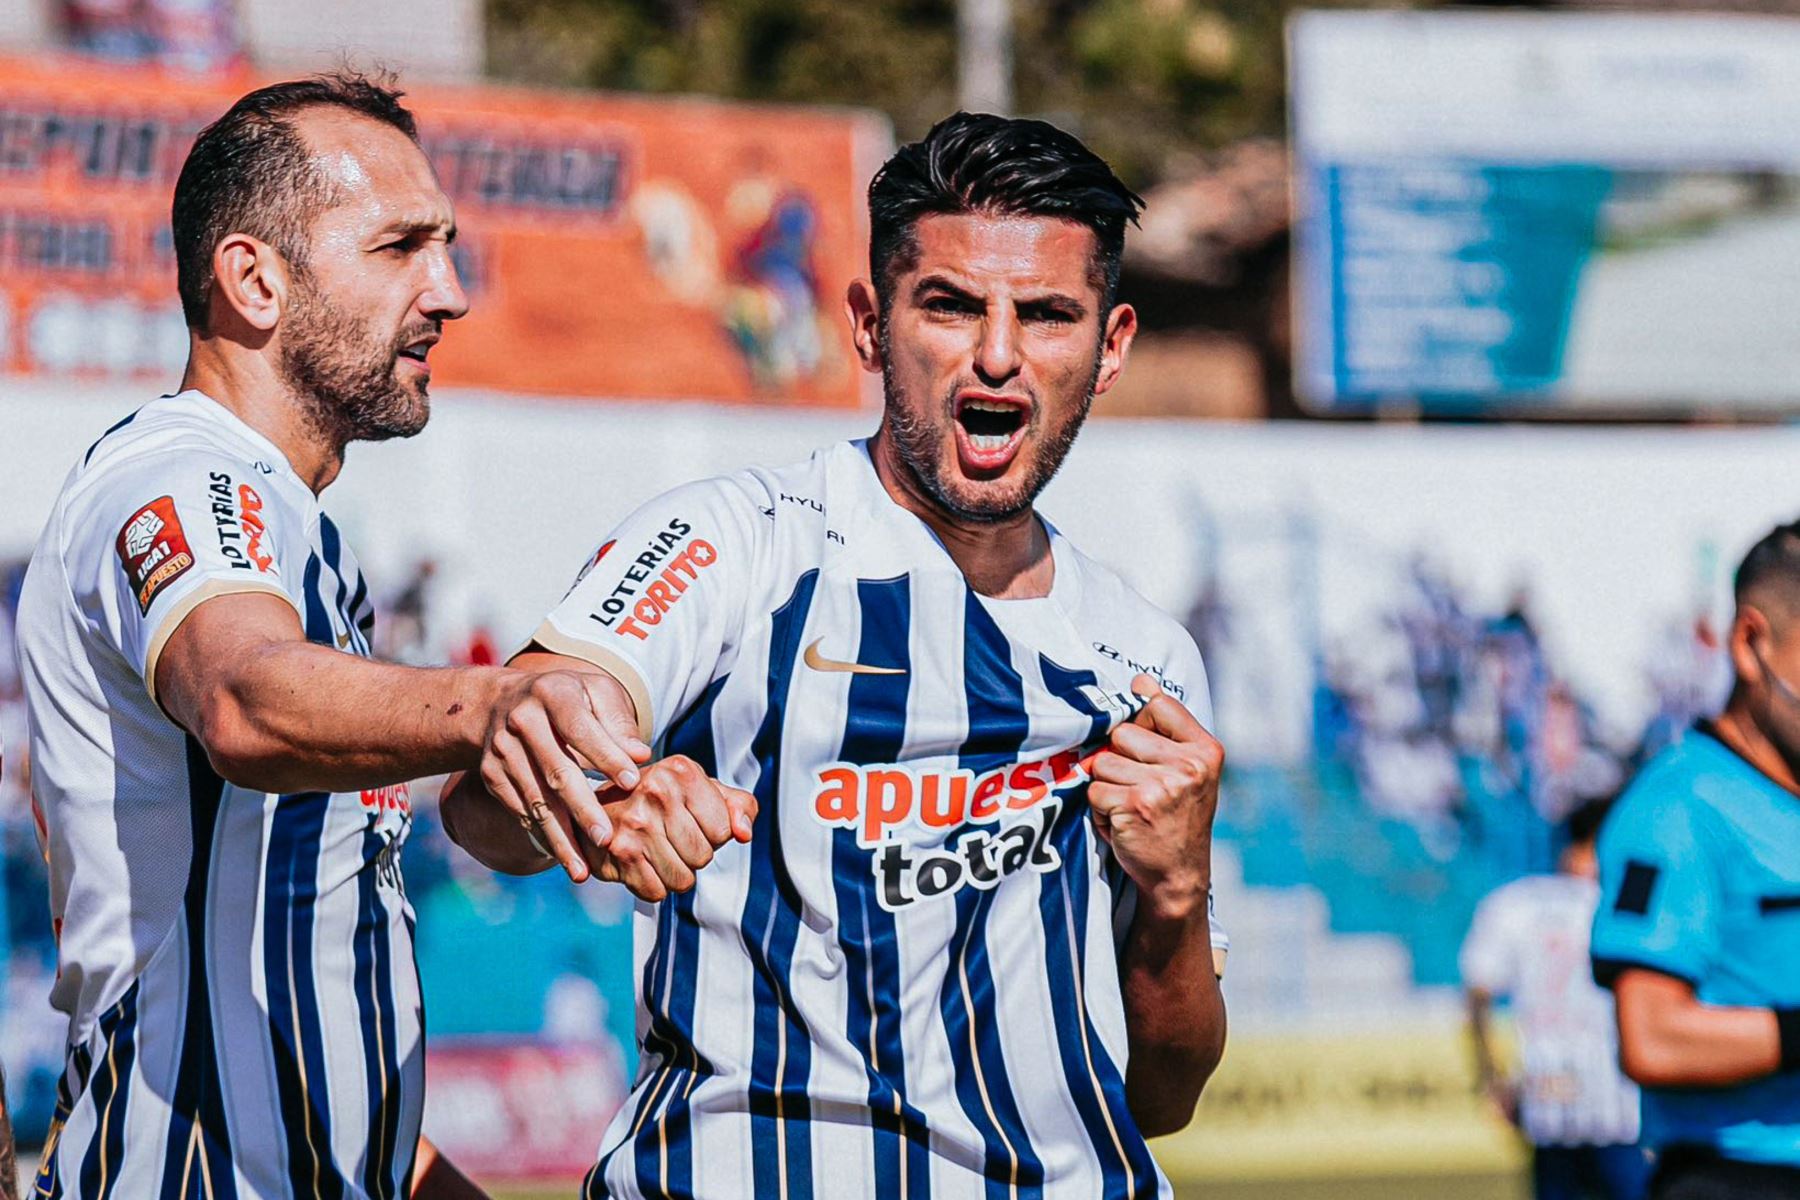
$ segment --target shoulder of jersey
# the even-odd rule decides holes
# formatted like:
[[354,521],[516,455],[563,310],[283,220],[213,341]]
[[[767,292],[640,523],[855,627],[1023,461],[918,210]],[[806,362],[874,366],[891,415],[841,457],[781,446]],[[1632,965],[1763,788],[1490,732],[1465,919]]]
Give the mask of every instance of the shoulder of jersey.
[[849,446],[841,443],[821,448],[805,459],[775,467],[752,466],[711,480],[715,487],[735,500],[740,497],[760,514],[759,519],[773,524],[777,530],[798,530],[815,525],[827,515],[829,503],[827,491],[833,457]]
[[260,451],[223,421],[211,420],[180,397],[165,397],[147,404],[100,436],[78,461],[77,478],[91,478],[151,452],[160,454],[187,450],[223,456],[254,470]]
[[1694,783],[1718,770],[1713,757],[1717,749],[1707,741],[1690,734],[1657,753],[1642,767],[1621,798],[1615,818],[1621,813],[1649,809],[1665,809],[1672,804],[1682,804],[1690,800]]
[[1163,642],[1179,646],[1191,646],[1192,640],[1184,626],[1173,616],[1141,594],[1113,568],[1089,555],[1064,535],[1059,534],[1070,558],[1078,564],[1081,573],[1084,608],[1104,608],[1115,624],[1156,638]]
[[1570,882],[1572,877],[1548,873],[1540,873],[1523,876],[1502,885],[1494,894],[1505,902],[1520,905],[1539,905],[1556,901],[1571,891]]

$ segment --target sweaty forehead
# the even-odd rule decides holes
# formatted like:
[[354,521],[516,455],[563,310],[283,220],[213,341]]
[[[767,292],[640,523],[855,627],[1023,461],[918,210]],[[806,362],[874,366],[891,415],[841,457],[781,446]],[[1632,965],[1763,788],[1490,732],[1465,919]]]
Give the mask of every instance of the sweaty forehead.
[[425,219],[449,220],[448,205],[424,152],[400,130],[371,118],[335,107],[319,106],[296,115],[292,124],[307,146],[316,167],[336,192],[339,207],[370,219],[384,220],[399,212]]
[[928,215],[919,219],[912,230],[916,256],[909,273],[942,275],[966,285],[1004,286],[1010,289],[1055,291],[1076,295],[1095,285],[1098,238],[1085,224],[1064,218],[1007,214],[960,213]]

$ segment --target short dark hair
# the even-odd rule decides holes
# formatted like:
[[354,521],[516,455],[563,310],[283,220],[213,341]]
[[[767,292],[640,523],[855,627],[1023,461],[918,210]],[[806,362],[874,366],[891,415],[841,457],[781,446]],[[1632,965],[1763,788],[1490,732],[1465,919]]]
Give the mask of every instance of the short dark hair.
[[917,250],[913,225],[927,215],[974,213],[1055,217],[1077,221],[1094,231],[1099,247],[1096,263],[1103,299],[1109,303],[1117,288],[1127,223],[1135,224],[1144,200],[1122,183],[1107,164],[1072,135],[1045,122],[960,111],[937,123],[921,140],[901,147],[877,173],[869,185],[870,270],[885,309],[895,277],[913,263]]
[[1569,845],[1587,845],[1595,841],[1614,802],[1612,795],[1586,800],[1569,813],[1566,822],[1566,832]]
[[1740,606],[1760,592],[1766,601],[1771,598],[1766,595],[1772,586],[1781,589],[1780,606],[1785,614],[1800,610],[1800,520],[1776,527],[1750,549],[1737,569],[1734,580],[1734,598]]
[[307,228],[315,215],[337,201],[330,183],[316,171],[292,119],[305,109],[327,105],[348,110],[392,126],[417,142],[416,124],[390,74],[342,69],[313,77],[274,84],[248,93],[198,135],[176,181],[171,218],[180,299],[188,327],[203,328],[207,321],[208,297],[213,283],[212,256],[220,240],[232,233],[248,234],[271,245],[298,270],[306,269]]

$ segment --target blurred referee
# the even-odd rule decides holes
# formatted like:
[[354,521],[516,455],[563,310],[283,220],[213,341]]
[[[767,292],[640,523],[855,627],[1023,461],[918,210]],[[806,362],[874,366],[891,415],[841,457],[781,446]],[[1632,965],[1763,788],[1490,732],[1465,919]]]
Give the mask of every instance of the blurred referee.
[[1654,758],[1637,777],[1608,821],[1599,843],[1602,895],[1591,942],[1596,980],[1616,990],[1622,1068],[1643,1088],[1643,1137],[1661,1153],[1651,1195],[1659,1200],[1800,1196],[1800,692],[1800,528],[1800,522],[1778,528],[1755,545],[1737,570],[1736,609],[1729,645],[1736,683],[1724,712]]

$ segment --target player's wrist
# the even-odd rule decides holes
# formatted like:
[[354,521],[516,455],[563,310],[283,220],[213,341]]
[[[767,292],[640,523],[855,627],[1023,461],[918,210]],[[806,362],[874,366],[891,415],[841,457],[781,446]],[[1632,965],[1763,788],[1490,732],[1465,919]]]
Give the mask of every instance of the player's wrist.
[[1141,911],[1157,921],[1170,925],[1207,924],[1210,882],[1204,875],[1195,874],[1178,878],[1166,878],[1153,887],[1143,889],[1140,905]]
[[468,768],[473,769],[485,752],[492,718],[510,682],[521,673],[511,668],[486,666],[462,668],[463,686],[456,688],[456,698],[446,712],[454,723],[453,735],[458,745],[471,755]]
[[1779,1070],[1785,1072],[1800,1072],[1800,1007],[1775,1008],[1779,1047]]

